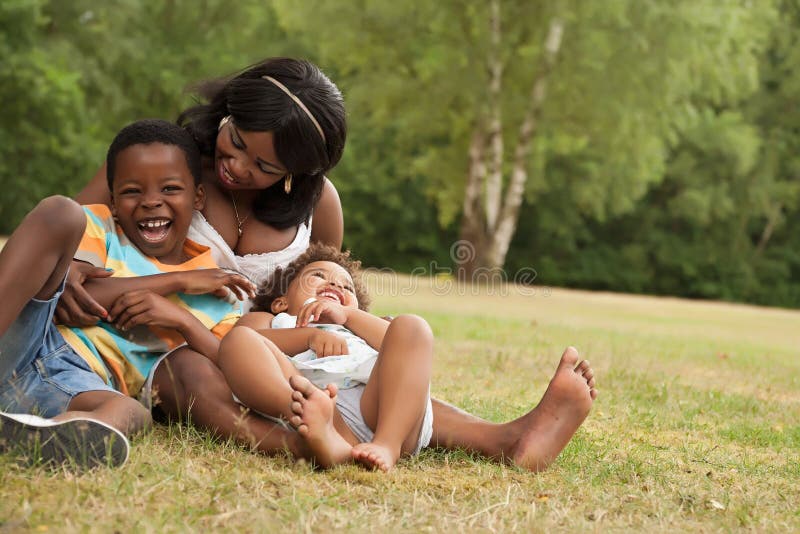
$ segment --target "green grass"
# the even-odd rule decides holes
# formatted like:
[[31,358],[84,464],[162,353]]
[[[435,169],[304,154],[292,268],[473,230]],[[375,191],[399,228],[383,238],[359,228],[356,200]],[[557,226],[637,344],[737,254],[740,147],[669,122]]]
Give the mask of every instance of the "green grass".
[[121,470],[101,469],[82,475],[19,467],[11,459],[0,457],[0,531],[173,531],[232,530],[248,532],[283,530],[424,531],[574,531],[597,530],[722,531],[741,530],[783,532],[800,530],[800,312],[748,306],[560,290],[523,295],[511,288],[504,297],[481,294],[445,295],[421,281],[404,296],[388,296],[388,285],[375,285],[375,313],[416,313],[428,318],[438,338],[432,394],[491,420],[502,421],[522,414],[538,402],[564,346],[574,345],[593,362],[601,393],[587,421],[551,469],[537,476],[460,452],[426,451],[386,476],[349,466],[321,473],[283,457],[267,458],[180,426],[160,427],[136,441],[129,464]]

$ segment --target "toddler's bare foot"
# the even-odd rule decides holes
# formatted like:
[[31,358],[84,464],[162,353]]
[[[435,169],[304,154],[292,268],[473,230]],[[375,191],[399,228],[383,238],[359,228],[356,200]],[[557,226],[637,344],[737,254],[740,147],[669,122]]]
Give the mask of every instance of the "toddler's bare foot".
[[532,411],[510,424],[519,429],[519,437],[510,449],[511,460],[517,465],[536,472],[546,469],[564,448],[588,414],[597,394],[593,372],[588,361],[579,362],[579,355],[573,347],[568,347],[562,356],[557,369],[541,401]]
[[293,397],[292,410],[295,415],[289,420],[305,440],[319,465],[326,468],[351,460],[351,445],[334,429],[333,418],[335,406],[336,389],[335,385],[329,385],[325,390],[321,390],[315,386],[307,379],[301,376],[293,376],[288,380],[293,390]]
[[373,442],[368,443],[359,443],[352,448],[352,457],[357,461],[372,469],[379,469],[385,472],[390,471],[396,463],[399,457],[399,451],[395,452],[389,447]]

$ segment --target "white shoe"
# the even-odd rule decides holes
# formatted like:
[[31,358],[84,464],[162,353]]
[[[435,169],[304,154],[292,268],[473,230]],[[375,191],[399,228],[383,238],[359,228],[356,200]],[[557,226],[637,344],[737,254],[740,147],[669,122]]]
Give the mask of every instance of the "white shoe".
[[130,445],[124,434],[112,427],[99,421],[87,418],[79,418],[63,421],[56,421],[28,414],[11,414],[0,412],[0,452],[11,452],[23,457],[31,464],[72,464],[84,468],[103,466],[115,467],[123,465],[128,459]]

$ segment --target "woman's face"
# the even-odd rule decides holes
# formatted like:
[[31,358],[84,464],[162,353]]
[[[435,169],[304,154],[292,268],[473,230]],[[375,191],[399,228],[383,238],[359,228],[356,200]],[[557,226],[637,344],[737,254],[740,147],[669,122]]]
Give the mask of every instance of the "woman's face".
[[286,176],[288,172],[275,153],[274,141],[272,132],[248,132],[238,128],[230,119],[227,123],[223,124],[217,135],[215,155],[215,174],[217,179],[222,187],[229,190],[260,190],[268,188]]

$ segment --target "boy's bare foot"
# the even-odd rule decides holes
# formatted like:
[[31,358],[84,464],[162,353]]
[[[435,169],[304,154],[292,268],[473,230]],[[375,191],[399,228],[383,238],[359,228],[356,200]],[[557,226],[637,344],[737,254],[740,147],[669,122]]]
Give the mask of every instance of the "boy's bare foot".
[[514,464],[535,472],[546,469],[564,448],[588,414],[597,394],[593,372],[588,361],[579,362],[578,352],[572,347],[568,347],[563,354],[556,371],[539,404],[530,412],[508,424],[519,429],[519,437],[509,450],[509,455]]
[[399,457],[399,451],[395,453],[391,448],[374,442],[367,443],[359,443],[352,448],[352,457],[357,461],[372,469],[379,469],[385,472],[390,471],[396,463]]
[[316,461],[320,466],[328,468],[351,460],[351,446],[336,430],[333,423],[333,418],[335,406],[336,389],[335,385],[329,385],[326,390],[320,390],[304,377],[295,375],[290,377],[289,383],[293,390],[292,412],[296,414],[289,420],[305,440],[312,452]]

